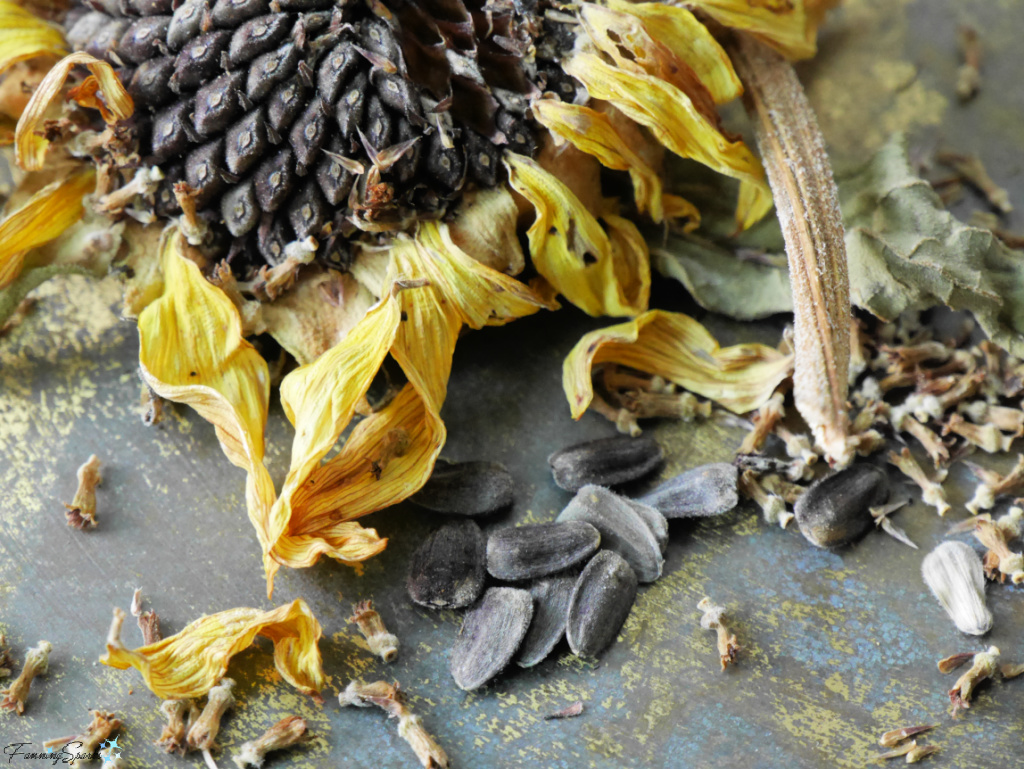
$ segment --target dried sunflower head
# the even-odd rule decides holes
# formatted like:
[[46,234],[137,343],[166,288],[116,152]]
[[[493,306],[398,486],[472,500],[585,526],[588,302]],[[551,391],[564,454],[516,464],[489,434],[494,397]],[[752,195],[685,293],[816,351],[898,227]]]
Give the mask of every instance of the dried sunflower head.
[[[664,191],[663,156],[669,150],[740,180],[736,223],[745,227],[767,213],[772,203],[760,163],[741,140],[724,129],[716,109],[743,90],[719,39],[731,27],[746,30],[792,58],[812,54],[820,3],[696,0],[684,6],[616,0],[556,4],[542,0],[74,0],[69,7],[22,7],[0,0],[0,72],[33,93],[27,102],[0,88],[0,112],[18,123],[13,138],[19,175],[0,234],[0,323],[33,285],[62,270],[128,273],[125,313],[139,318],[142,376],[156,394],[192,405],[214,424],[228,459],[248,472],[247,505],[262,545],[268,577],[281,565],[306,566],[324,554],[345,561],[359,561],[382,549],[385,541],[352,520],[400,500],[424,483],[446,438],[440,417],[455,341],[461,328],[499,324],[554,305],[558,293],[592,315],[636,316],[647,309],[651,269],[638,218],[692,228],[700,218],[694,205]],[[244,337],[267,332],[303,365],[282,382],[282,403],[296,430],[291,469],[279,494],[261,462],[270,378],[267,365]],[[401,367],[408,382],[391,401],[371,412],[364,398],[376,371],[388,355]],[[536,279],[528,286],[508,276],[523,269],[519,223],[523,222]],[[338,455],[322,461],[357,410],[368,413]]]

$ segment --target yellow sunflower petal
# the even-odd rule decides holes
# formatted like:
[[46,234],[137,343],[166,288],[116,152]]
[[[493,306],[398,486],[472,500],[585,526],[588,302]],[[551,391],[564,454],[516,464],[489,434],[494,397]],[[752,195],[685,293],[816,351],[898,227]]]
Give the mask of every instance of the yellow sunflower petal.
[[66,50],[63,37],[57,28],[9,0],[0,0],[0,75],[15,63],[40,55],[62,56]]
[[[149,689],[159,697],[166,699],[189,699],[203,696],[225,675],[231,658],[251,645],[257,635],[268,638],[274,644],[274,659],[277,670],[286,681],[303,693],[318,694],[325,683],[318,643],[322,634],[321,627],[304,600],[298,599],[269,612],[253,608],[238,608],[207,616],[193,622],[176,635],[131,651],[121,644],[116,632],[107,640],[106,653],[99,659],[103,664],[123,670],[133,667],[141,673]],[[116,620],[114,630],[120,629]]]
[[[385,544],[372,529],[362,529],[352,520],[403,500],[425,484],[447,436],[439,413],[445,397],[456,340],[463,324],[476,329],[533,313],[547,305],[526,286],[474,260],[455,245],[445,224],[423,223],[415,240],[401,239],[392,246],[385,286],[400,280],[415,287],[400,291],[390,302],[393,341],[389,342],[391,352],[410,382],[386,406],[357,424],[339,454],[321,465],[306,465],[293,477],[291,473],[279,501],[281,519],[287,521],[287,529],[277,541],[274,556],[289,566],[309,566],[323,554],[348,563],[363,560],[379,551]],[[331,427],[335,440],[344,426],[339,422]],[[328,370],[336,379],[344,369],[334,366]],[[370,382],[365,379],[359,391],[360,396]],[[282,401],[291,397],[283,386]]]
[[602,363],[616,363],[661,376],[693,392],[708,398],[737,413],[744,413],[759,407],[771,396],[777,385],[792,372],[792,356],[762,344],[745,344],[722,348],[701,324],[687,315],[653,310],[632,321],[587,333],[567,356],[563,368],[563,385],[574,419],[579,419],[593,400],[591,372],[593,366]]
[[534,116],[540,123],[584,152],[595,157],[607,168],[628,171],[632,179],[637,208],[640,213],[649,213],[654,222],[661,222],[664,217],[662,183],[656,171],[634,152],[606,115],[586,106],[573,104],[552,99],[542,99],[534,102],[532,108]]
[[[623,0],[606,0],[603,5],[584,3],[580,12],[595,44],[622,63],[631,62],[653,75],[661,74],[681,87],[694,84],[694,77],[702,90],[706,90],[715,104],[723,104],[739,96],[744,90],[727,54],[703,24],[688,10],[658,2],[636,3]],[[629,50],[629,57],[623,57],[621,51]]]
[[41,82],[30,100],[17,124],[15,139],[16,160],[19,166],[27,170],[38,170],[42,168],[49,141],[36,133],[41,129],[51,102],[61,92],[72,69],[78,65],[85,65],[93,75],[77,91],[85,102],[85,106],[96,107],[103,106],[102,112],[104,120],[109,124],[125,119],[133,113],[134,103],[110,65],[84,52],[77,52],[67,56],[55,65]]
[[95,189],[95,173],[91,170],[73,175],[64,181],[51,183],[32,196],[23,206],[0,222],[0,289],[5,288],[15,280],[21,271],[25,256],[30,250],[53,240],[83,217],[83,199]]
[[747,31],[791,59],[803,59],[812,57],[816,51],[816,34],[826,9],[835,4],[834,0],[708,0],[690,0],[689,5],[706,13],[724,26]]
[[694,104],[687,94],[667,81],[649,74],[630,72],[607,63],[597,54],[583,53],[571,57],[564,65],[565,71],[580,80],[593,98],[609,101],[636,122],[647,127],[665,147],[683,157],[691,158],[719,172],[747,183],[749,197],[743,197],[737,213],[738,224],[747,228],[770,209],[771,197],[761,164],[742,141],[729,141]]
[[623,264],[617,263],[611,239],[594,216],[568,187],[530,158],[506,152],[505,163],[509,170],[510,184],[533,205],[537,216],[528,231],[531,254],[535,268],[550,284],[574,304],[592,316],[605,314],[615,316],[635,315],[646,309],[650,284],[650,270],[644,246],[643,256],[629,263],[631,273],[623,279]]
[[238,310],[225,294],[206,280],[195,263],[186,256],[189,248],[178,229],[167,229],[159,251],[164,284],[161,296],[140,312],[138,324],[140,339],[140,370],[145,381],[160,397],[189,405],[214,426],[223,451],[232,463],[247,471],[246,497],[249,516],[260,538],[266,569],[274,569],[268,555],[271,543],[266,534],[275,489],[264,465],[264,435],[269,397],[269,376],[266,362],[242,336]]

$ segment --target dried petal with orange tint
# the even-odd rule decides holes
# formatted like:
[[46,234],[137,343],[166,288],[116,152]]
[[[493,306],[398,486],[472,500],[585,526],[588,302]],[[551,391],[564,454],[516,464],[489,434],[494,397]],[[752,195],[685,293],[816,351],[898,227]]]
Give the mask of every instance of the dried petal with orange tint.
[[649,299],[650,271],[645,245],[641,257],[630,262],[628,275],[623,275],[623,265],[617,263],[611,239],[594,216],[568,187],[530,158],[506,152],[505,161],[509,171],[511,186],[534,206],[536,216],[527,233],[534,266],[545,279],[571,302],[590,315],[634,315],[645,310]]
[[[109,124],[128,118],[134,112],[134,103],[110,65],[84,52],[76,52],[65,57],[53,67],[36,89],[17,124],[15,139],[16,160],[19,166],[26,170],[39,170],[43,165],[49,141],[38,133],[42,128],[49,105],[60,93],[72,69],[78,65],[86,65],[93,76],[82,84],[80,93],[85,100],[85,106],[100,108],[105,121]],[[98,102],[101,95],[103,107]]]
[[563,366],[563,386],[570,403],[573,419],[579,419],[593,399],[591,372],[593,366],[603,363],[615,363],[660,376],[688,390],[713,400],[736,413],[744,413],[762,406],[792,370],[792,356],[761,344],[744,344],[723,348],[699,322],[684,314],[652,310],[631,321],[591,332],[583,336],[567,357]]
[[812,57],[816,51],[816,34],[826,9],[835,4],[835,0],[689,0],[688,5],[707,14],[725,26],[747,31],[790,59],[803,59]]
[[15,280],[21,271],[25,255],[32,249],[56,239],[84,216],[83,198],[95,188],[95,174],[91,169],[60,182],[51,183],[32,196],[23,206],[0,222],[0,289],[5,288]]
[[15,63],[40,55],[62,56],[66,50],[63,37],[58,28],[50,24],[9,0],[0,0],[0,75]]
[[641,213],[649,213],[654,222],[660,222],[664,219],[662,183],[656,171],[635,153],[615,128],[608,116],[589,107],[550,99],[534,101],[532,108],[535,119],[551,131],[571,143],[580,150],[595,157],[607,168],[628,171],[632,179],[637,209]]
[[247,471],[246,498],[250,518],[259,535],[268,574],[275,568],[268,555],[271,543],[266,537],[270,510],[275,494],[269,474],[264,465],[264,435],[269,397],[269,376],[266,362],[242,336],[238,310],[225,294],[206,280],[195,263],[187,257],[190,248],[177,228],[167,229],[160,247],[160,259],[164,282],[162,294],[139,314],[138,326],[140,338],[140,372],[145,381],[161,398],[190,405],[213,426],[223,451],[233,464]]
[[608,101],[639,124],[646,126],[665,147],[683,157],[691,158],[723,174],[736,178],[749,185],[748,193],[741,196],[736,215],[738,225],[747,228],[764,216],[771,209],[772,201],[761,164],[742,141],[731,141],[724,136],[683,90],[654,75],[627,71],[607,63],[597,54],[580,52],[565,62],[562,68],[585,85],[592,98]]
[[258,634],[273,641],[275,666],[285,680],[304,694],[317,694],[324,686],[324,676],[318,643],[322,634],[321,627],[304,600],[298,599],[269,612],[253,608],[236,608],[198,619],[173,636],[134,650],[127,649],[120,641],[120,627],[125,614],[117,608],[101,663],[122,670],[133,667],[141,673],[148,688],[162,699],[187,699],[202,697],[225,675],[231,658],[251,645]]

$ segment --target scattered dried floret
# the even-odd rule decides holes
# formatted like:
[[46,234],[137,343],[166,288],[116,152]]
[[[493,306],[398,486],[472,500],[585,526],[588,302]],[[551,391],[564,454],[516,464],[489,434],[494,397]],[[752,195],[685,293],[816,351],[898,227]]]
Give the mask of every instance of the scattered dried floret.
[[780,496],[767,490],[759,481],[755,473],[751,470],[745,470],[741,475],[739,481],[739,491],[748,498],[753,500],[762,510],[765,521],[772,524],[778,524],[781,528],[785,528],[795,515],[787,510],[785,500]]
[[189,728],[186,739],[187,750],[200,750],[208,766],[212,769],[217,769],[212,757],[212,752],[219,748],[215,741],[220,729],[220,723],[226,711],[236,703],[231,691],[235,684],[234,679],[224,678],[208,692],[208,700],[199,717]]
[[939,162],[953,169],[964,181],[978,189],[988,200],[991,205],[1003,213],[1010,213],[1013,209],[1008,192],[999,186],[992,180],[979,157],[973,154],[966,155],[949,151],[941,151],[935,156]]
[[159,618],[155,611],[151,610],[146,611],[142,611],[142,590],[137,588],[134,592],[130,610],[132,615],[137,619],[137,623],[143,636],[144,645],[149,645],[157,642],[162,639],[159,623]]
[[762,405],[753,416],[753,428],[744,438],[740,446],[737,450],[737,454],[749,454],[760,450],[765,440],[785,414],[783,403],[783,395],[780,391],[770,397],[767,402]]
[[542,716],[544,720],[552,720],[572,718],[576,717],[582,714],[584,710],[584,706],[582,701],[579,700],[564,708]]
[[723,607],[713,604],[709,597],[705,597],[698,603],[697,608],[703,612],[700,622],[702,629],[715,629],[717,636],[717,646],[720,657],[722,672],[734,661],[741,648],[737,642],[737,637],[731,633],[725,623],[725,611]]
[[1003,581],[1009,576],[1013,584],[1021,584],[1024,580],[1024,555],[1012,552],[1009,547],[1009,540],[1005,530],[989,519],[979,517],[976,521],[974,529],[974,535],[988,550],[982,560],[986,575],[989,579]]
[[4,634],[0,632],[0,678],[5,678],[11,675],[13,664],[8,647],[6,645],[6,638]]
[[356,623],[360,631],[366,640],[369,650],[386,662],[393,662],[397,656],[399,644],[397,637],[388,632],[379,613],[375,611],[371,600],[365,600],[355,605],[353,615],[349,621]]
[[177,753],[183,756],[187,749],[186,736],[189,730],[199,718],[200,712],[198,707],[193,700],[166,700],[161,703],[160,712],[167,721],[158,739],[154,742],[168,753]]
[[902,529],[894,524],[889,517],[889,515],[907,504],[909,500],[905,499],[892,501],[882,506],[868,508],[875,521],[875,525],[880,527],[892,537],[914,549],[918,549],[918,547],[908,536]]
[[969,709],[972,696],[977,686],[984,681],[996,675],[999,671],[1000,650],[996,646],[991,646],[985,651],[971,655],[965,654],[959,654],[945,658],[938,663],[940,671],[946,673],[963,664],[968,659],[972,659],[972,665],[956,682],[948,692],[952,706],[951,714],[955,719],[961,710]]
[[17,678],[6,689],[0,690],[4,697],[0,704],[0,710],[13,710],[19,715],[23,714],[33,679],[38,675],[48,673],[49,655],[52,650],[52,645],[46,641],[40,641],[37,646],[27,652],[23,669]]
[[84,762],[89,762],[98,751],[101,744],[108,739],[111,734],[122,726],[122,721],[116,717],[114,713],[97,710],[91,710],[92,720],[83,733],[44,742],[43,746],[47,748],[53,748],[66,746],[70,743],[82,743],[74,752],[74,757],[68,762],[68,766],[80,766]]
[[367,684],[354,679],[339,696],[339,701],[342,706],[350,706],[367,707],[375,705],[386,711],[391,718],[397,718],[399,734],[413,749],[425,769],[448,769],[449,760],[445,752],[431,735],[424,729],[420,717],[411,713],[405,703],[405,697],[398,684],[389,684],[383,681]]
[[78,487],[72,503],[63,505],[67,508],[66,516],[68,525],[80,530],[87,528],[93,528],[97,525],[96,516],[96,488],[101,482],[101,477],[99,471],[100,461],[94,453],[77,471]]
[[944,469],[937,471],[935,480],[930,480],[912,456],[908,448],[904,447],[899,454],[891,451],[888,456],[889,462],[899,468],[901,472],[917,484],[921,490],[922,500],[925,504],[935,507],[939,515],[943,516],[951,507],[946,500],[945,493],[941,485],[947,474]]
[[988,453],[1007,452],[1009,451],[1016,436],[1003,433],[992,423],[979,425],[968,422],[958,413],[954,413],[949,416],[943,429],[943,435],[953,433],[963,438],[969,443]]
[[888,731],[882,734],[879,740],[879,744],[883,747],[892,747],[909,738],[928,731],[935,728],[935,725],[918,725],[920,726],[906,727]]
[[981,57],[981,48],[979,32],[973,27],[967,24],[963,24],[958,27],[957,34],[959,46],[964,62],[957,71],[956,94],[961,101],[967,101],[974,97],[980,89],[981,83],[980,69]]
[[1002,495],[1008,495],[1024,489],[1024,455],[1019,455],[1017,463],[1013,469],[1006,475],[1002,476],[995,472],[971,463],[966,463],[973,473],[981,482],[976,488],[972,499],[966,504],[966,508],[972,513],[976,514],[981,511],[990,509],[994,507],[996,498]]
[[257,739],[244,743],[232,760],[241,769],[251,766],[256,767],[261,767],[267,753],[293,746],[307,735],[307,722],[303,718],[296,716],[288,716],[278,722]]

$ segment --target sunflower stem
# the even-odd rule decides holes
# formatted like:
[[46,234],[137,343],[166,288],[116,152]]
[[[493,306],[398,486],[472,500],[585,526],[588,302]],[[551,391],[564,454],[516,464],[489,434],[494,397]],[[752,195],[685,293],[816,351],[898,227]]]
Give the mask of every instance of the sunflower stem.
[[782,56],[749,35],[737,34],[729,50],[737,72],[746,90],[745,103],[755,125],[755,134],[775,202],[786,245],[795,317],[795,368],[793,377],[795,405],[831,464],[844,467],[854,456],[847,411],[848,376],[850,357],[850,330],[852,319],[843,228],[835,183],[818,122],[793,68]]

